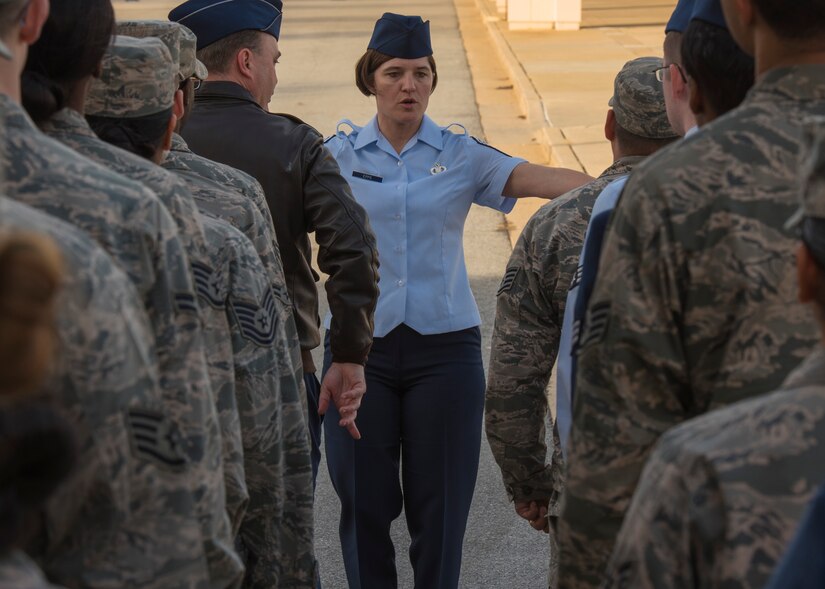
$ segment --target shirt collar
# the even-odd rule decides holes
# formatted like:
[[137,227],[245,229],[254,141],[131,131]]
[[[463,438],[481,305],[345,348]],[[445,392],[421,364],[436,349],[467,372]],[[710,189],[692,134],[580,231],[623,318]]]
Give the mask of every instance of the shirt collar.
[[811,386],[821,386],[825,380],[825,347],[818,345],[804,361],[793,371],[790,374],[782,385],[782,389],[786,390]]
[[825,100],[825,65],[817,64],[808,64],[776,68],[764,74],[756,83],[749,93],[749,98],[754,101],[759,101],[765,99],[772,101],[778,97],[796,101],[803,100]]
[[78,112],[70,108],[64,108],[56,113],[47,121],[42,126],[43,131],[49,134],[58,134],[62,133],[91,138],[98,139],[97,135],[93,131],[84,117]]
[[251,93],[240,85],[234,82],[224,81],[217,81],[213,82],[204,82],[201,88],[195,94],[195,101],[203,103],[213,101],[232,99],[251,103],[260,108]]
[[[417,133],[410,141],[405,149],[409,148],[419,141],[423,142],[438,150],[443,149],[442,129],[433,121],[428,116],[424,115],[422,122]],[[386,138],[381,134],[376,116],[371,119],[369,123],[362,128],[359,132],[355,142],[354,149],[358,150],[373,143],[377,143],[381,140],[386,143]]]

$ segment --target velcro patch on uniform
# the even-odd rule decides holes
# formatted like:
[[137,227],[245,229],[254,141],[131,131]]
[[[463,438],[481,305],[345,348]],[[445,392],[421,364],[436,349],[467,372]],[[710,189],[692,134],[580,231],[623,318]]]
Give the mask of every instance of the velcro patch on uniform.
[[611,306],[609,302],[594,305],[588,309],[586,317],[584,330],[580,339],[580,348],[584,348],[590,345],[602,341],[606,334],[609,323],[609,319]]
[[217,309],[225,309],[226,291],[223,287],[223,277],[220,272],[216,271],[206,265],[196,262],[192,262],[192,269],[199,298],[205,303]]
[[353,171],[352,175],[353,177],[378,183],[382,183],[383,179],[382,177],[362,172]]
[[187,461],[183,448],[180,434],[175,424],[162,413],[153,411],[133,408],[127,412],[127,422],[133,454],[166,467],[177,469],[186,465]]
[[484,141],[477,138],[471,135],[471,139],[475,141],[478,144],[493,150],[499,153],[508,157],[513,157],[508,154],[488,144]]
[[508,268],[503,279],[499,289],[496,296],[498,296],[507,291],[511,290],[516,278],[521,270],[521,267],[514,267],[512,268]]
[[266,293],[260,303],[244,301],[231,301],[231,307],[239,325],[244,338],[260,346],[265,347],[271,346],[275,342],[276,320],[276,306],[274,296],[271,289],[267,289]]
[[192,294],[186,293],[175,293],[174,296],[175,305],[177,310],[183,312],[188,312],[197,313],[199,309],[195,298]]

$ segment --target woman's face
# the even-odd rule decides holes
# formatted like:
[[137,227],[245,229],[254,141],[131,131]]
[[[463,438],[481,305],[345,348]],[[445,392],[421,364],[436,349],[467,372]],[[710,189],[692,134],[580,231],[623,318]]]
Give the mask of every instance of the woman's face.
[[419,124],[427,108],[433,84],[433,73],[427,57],[415,59],[406,59],[394,58],[380,66],[374,74],[374,92],[376,96],[377,108],[380,117],[399,124]]

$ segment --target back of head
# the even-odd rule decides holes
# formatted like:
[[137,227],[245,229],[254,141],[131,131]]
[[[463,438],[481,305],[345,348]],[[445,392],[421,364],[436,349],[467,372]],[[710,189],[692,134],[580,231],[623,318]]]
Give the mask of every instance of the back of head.
[[51,242],[32,236],[15,235],[0,239],[0,396],[23,395],[36,391],[43,381],[55,351],[55,299],[61,281],[59,252]]
[[618,152],[623,156],[647,156],[678,138],[668,119],[662,85],[657,79],[655,72],[664,62],[659,57],[641,57],[626,63],[614,80],[614,92],[609,104],[615,116],[616,124],[615,132],[618,145]]
[[39,39],[30,49],[22,79],[23,104],[36,123],[43,122],[66,105],[67,94],[74,85],[95,74],[111,41],[115,22],[111,0],[62,0],[51,3],[50,12]]
[[753,0],[753,5],[765,21],[777,35],[790,41],[805,41],[820,40],[825,33],[825,0]]
[[56,339],[54,306],[61,279],[61,264],[59,251],[50,241],[36,236],[19,234],[0,237],[0,555],[23,541],[31,511],[44,501],[71,469],[76,459],[76,449],[70,425],[55,410],[35,400],[35,392],[42,386],[53,360]]
[[222,2],[211,0],[188,0],[169,12],[169,20],[180,23],[192,31],[197,38],[197,56],[210,72],[216,74],[228,74],[237,55],[243,48],[257,53],[262,34],[267,34],[279,39],[283,6],[282,0],[226,0]]
[[753,58],[747,55],[735,42],[729,31],[725,28],[702,20],[693,20],[684,34],[682,42],[682,61],[686,74],[693,79],[714,117],[720,116],[737,107],[743,100],[754,83],[755,67]]
[[139,39],[118,35],[104,58],[100,77],[94,81],[87,97],[86,108],[87,120],[101,139],[146,158],[154,158],[161,146],[172,117],[175,95],[178,89],[178,62],[173,60],[168,48],[160,39],[152,37]]

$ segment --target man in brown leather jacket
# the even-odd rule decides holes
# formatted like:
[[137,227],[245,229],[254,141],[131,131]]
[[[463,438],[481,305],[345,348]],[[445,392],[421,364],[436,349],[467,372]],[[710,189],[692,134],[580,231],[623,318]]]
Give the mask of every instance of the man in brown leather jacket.
[[[277,83],[275,65],[280,54],[278,47],[282,3],[278,0],[188,0],[170,12],[169,18],[189,27],[198,37],[198,57],[207,67],[210,75],[197,94],[194,109],[181,134],[195,153],[248,172],[262,184],[274,222],[301,344],[308,401],[314,478],[320,461],[321,413],[332,400],[342,415],[340,426],[347,427],[354,439],[360,437],[354,420],[366,387],[363,367],[372,344],[373,316],[378,296],[378,257],[375,240],[363,208],[356,202],[333,157],[324,146],[322,136],[314,129],[291,115],[271,114],[266,110]],[[319,247],[318,266],[329,275],[326,288],[333,319],[330,329],[332,364],[320,386],[310,352],[321,343],[319,330],[317,276],[311,265],[311,247],[308,234],[314,232]]]

